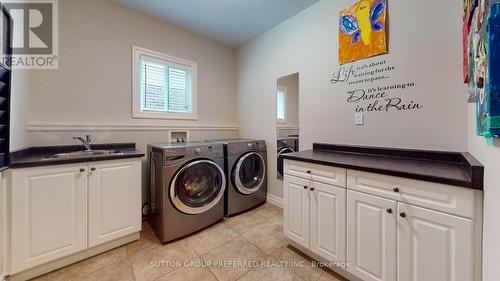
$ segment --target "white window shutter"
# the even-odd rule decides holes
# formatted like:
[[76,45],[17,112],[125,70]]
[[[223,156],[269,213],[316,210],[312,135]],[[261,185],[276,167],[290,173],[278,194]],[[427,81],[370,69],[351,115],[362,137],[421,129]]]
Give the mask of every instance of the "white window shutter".
[[190,113],[192,109],[192,72],[187,70],[179,69],[170,66],[166,64],[162,64],[150,61],[146,59],[141,59],[141,106],[143,111],[173,112],[180,113]]

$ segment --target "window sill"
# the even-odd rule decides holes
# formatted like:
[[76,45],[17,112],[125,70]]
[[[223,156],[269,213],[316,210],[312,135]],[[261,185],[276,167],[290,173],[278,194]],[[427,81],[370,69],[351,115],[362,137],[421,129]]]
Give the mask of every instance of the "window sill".
[[198,120],[197,115],[194,113],[172,113],[152,112],[135,112],[132,114],[132,118],[137,119],[155,119],[174,120]]

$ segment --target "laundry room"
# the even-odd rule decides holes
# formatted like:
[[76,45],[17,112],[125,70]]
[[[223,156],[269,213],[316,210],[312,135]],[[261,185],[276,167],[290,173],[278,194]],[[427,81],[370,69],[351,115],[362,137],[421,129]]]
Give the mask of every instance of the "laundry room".
[[500,56],[496,56],[500,27],[500,0],[424,1],[396,0],[39,0],[0,0],[0,56],[0,280],[64,281],[69,280],[185,280],[444,281],[496,281],[500,275],[500,223],[495,218],[499,208],[500,161]]

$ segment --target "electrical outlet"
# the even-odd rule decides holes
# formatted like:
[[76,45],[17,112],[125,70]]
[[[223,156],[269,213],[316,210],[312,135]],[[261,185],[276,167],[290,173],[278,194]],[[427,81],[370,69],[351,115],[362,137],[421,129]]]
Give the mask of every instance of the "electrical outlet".
[[362,112],[356,112],[355,115],[355,125],[363,125],[364,123],[364,113]]

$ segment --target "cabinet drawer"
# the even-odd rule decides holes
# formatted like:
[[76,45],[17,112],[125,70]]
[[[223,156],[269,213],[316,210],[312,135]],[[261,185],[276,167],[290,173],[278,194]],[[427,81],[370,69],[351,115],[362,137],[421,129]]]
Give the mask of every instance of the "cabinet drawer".
[[352,170],[347,170],[347,188],[387,198],[396,200],[400,202],[407,203],[452,214],[469,218],[474,218],[474,191],[468,189],[441,184],[390,176]]
[[342,187],[346,187],[346,169],[337,167],[316,164],[298,161],[290,160],[285,159],[284,172],[286,175],[290,175],[315,181],[323,183],[337,186]]

